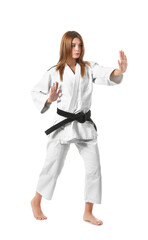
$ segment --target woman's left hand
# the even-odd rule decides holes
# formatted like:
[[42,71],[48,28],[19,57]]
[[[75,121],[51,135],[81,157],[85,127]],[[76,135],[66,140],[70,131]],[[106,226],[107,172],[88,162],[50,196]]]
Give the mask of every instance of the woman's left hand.
[[127,58],[123,51],[121,51],[123,50],[119,51],[120,59],[120,61],[118,60],[119,69],[121,73],[121,74],[125,72],[127,68],[127,64],[128,66],[127,62]]

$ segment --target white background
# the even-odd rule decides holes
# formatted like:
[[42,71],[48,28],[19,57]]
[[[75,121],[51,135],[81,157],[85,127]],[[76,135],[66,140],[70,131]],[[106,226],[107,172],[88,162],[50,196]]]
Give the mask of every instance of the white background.
[[[147,224],[148,206],[147,182],[148,184],[147,165],[148,158],[147,149],[148,120],[147,111],[147,104],[148,100],[147,91],[148,86],[147,65],[148,42],[146,21],[148,21],[146,1],[97,0],[85,1],[50,1],[41,0],[9,1],[5,0],[0,3],[1,42],[0,47],[0,73],[1,83],[0,106],[1,114],[0,135],[1,139],[0,174],[0,215],[2,239],[72,239],[125,239],[148,239]],[[56,101],[51,107],[49,113],[40,114],[34,105],[31,98],[31,89],[40,79],[46,70],[58,63],[61,38],[66,31],[78,31],[84,40],[85,48],[84,60],[95,61],[104,66],[113,66],[118,69],[119,50],[123,50],[127,57],[128,65],[122,84],[114,86],[104,86],[94,85],[92,104],[92,117],[98,128],[98,141],[101,159],[102,175],[102,205],[94,204],[93,214],[105,223],[101,226],[96,226],[83,221],[84,201],[84,178],[85,174],[83,162],[74,144],[71,145],[64,167],[57,183],[52,201],[42,199],[42,210],[49,219],[42,221],[36,220],[33,216],[30,202],[34,195],[38,177],[44,162],[46,149],[47,137],[44,132],[47,128],[56,110]]]

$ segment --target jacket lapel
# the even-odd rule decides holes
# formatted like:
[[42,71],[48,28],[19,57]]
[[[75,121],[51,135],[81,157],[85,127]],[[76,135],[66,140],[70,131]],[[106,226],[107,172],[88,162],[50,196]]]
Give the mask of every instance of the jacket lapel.
[[[70,74],[74,74],[74,78],[75,77],[72,91],[71,102],[69,106],[69,112],[73,113],[75,108],[76,103],[78,95],[79,86],[80,82],[80,66],[78,63],[76,64],[75,75],[73,72]],[[72,71],[71,68],[70,71]]]

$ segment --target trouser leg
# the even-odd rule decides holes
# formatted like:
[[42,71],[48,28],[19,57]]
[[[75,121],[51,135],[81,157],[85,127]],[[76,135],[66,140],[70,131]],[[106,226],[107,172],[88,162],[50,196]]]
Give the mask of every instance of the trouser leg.
[[60,174],[64,164],[64,162],[70,146],[70,144],[61,144],[58,140],[56,141],[49,141],[47,145],[46,152],[46,156],[45,161],[43,167],[39,176],[38,185],[37,183],[36,191],[42,195],[45,199],[50,200],[52,199],[52,197],[56,184],[57,179]]
[[84,194],[85,202],[97,203],[97,204],[101,203],[102,197],[102,179],[101,172],[100,157],[97,139],[88,142],[76,143],[74,144],[76,145],[78,149],[80,154],[84,161],[85,171],[85,189]]

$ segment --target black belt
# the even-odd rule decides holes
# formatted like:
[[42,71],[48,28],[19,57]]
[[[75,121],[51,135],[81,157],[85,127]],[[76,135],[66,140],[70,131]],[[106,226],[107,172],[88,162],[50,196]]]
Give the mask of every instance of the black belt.
[[67,118],[46,130],[45,132],[47,135],[59,128],[67,123],[71,122],[75,120],[81,123],[84,123],[85,121],[89,121],[93,123],[95,129],[97,132],[97,128],[95,124],[90,117],[91,116],[91,112],[90,110],[86,113],[80,112],[76,114],[75,114],[61,110],[62,109],[57,108],[57,113],[62,116],[67,117]]

